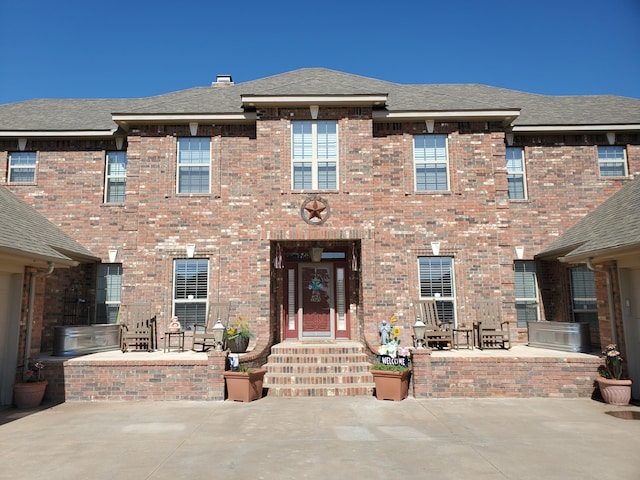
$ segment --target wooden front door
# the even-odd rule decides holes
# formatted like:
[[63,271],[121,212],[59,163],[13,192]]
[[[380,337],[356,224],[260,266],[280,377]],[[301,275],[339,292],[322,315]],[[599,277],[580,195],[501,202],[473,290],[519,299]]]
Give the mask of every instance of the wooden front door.
[[348,276],[347,265],[344,261],[314,263],[306,262],[288,264],[285,268],[285,293],[283,331],[282,339],[324,339],[349,338],[348,286],[347,282]]
[[326,264],[301,264],[299,270],[299,278],[301,283],[298,292],[302,309],[301,322],[301,337],[323,337],[332,338],[333,317],[335,312],[332,264]]

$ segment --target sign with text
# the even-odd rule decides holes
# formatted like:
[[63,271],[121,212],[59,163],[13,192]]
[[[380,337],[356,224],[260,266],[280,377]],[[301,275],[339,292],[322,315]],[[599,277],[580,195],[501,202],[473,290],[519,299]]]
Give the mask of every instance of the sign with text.
[[405,356],[393,357],[386,355],[379,355],[379,362],[386,365],[398,365],[404,367],[409,367],[409,358]]

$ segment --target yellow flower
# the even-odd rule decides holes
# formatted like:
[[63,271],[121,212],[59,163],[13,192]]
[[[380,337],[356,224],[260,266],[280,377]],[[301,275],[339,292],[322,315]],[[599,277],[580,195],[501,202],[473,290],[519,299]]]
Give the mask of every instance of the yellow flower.
[[392,315],[391,319],[391,323],[395,323],[397,321],[395,315]]
[[395,326],[393,329],[393,335],[396,337],[400,336],[401,330],[399,326]]

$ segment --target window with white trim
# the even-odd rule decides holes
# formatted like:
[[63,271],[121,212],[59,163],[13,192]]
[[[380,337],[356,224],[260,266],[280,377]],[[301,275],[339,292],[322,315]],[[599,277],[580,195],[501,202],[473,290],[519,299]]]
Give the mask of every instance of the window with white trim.
[[314,121],[292,121],[292,189],[297,190],[337,190],[338,158],[337,135],[337,121],[333,120],[325,121]]
[[127,160],[127,155],[125,151],[114,151],[107,152],[106,159],[105,190],[105,194],[104,203],[123,203],[125,199]]
[[521,147],[506,147],[506,161],[508,188],[508,199],[526,199],[526,182],[524,156],[524,149]]
[[447,135],[437,134],[428,134],[426,135],[415,135],[414,141],[415,187],[417,191],[449,191],[449,174],[447,144]]
[[9,154],[8,175],[9,183],[31,183],[35,182],[36,162],[36,152],[13,152]]
[[184,328],[190,330],[194,324],[205,325],[208,302],[209,276],[209,261],[206,259],[175,259],[174,264],[173,315],[178,317],[180,322]]
[[183,137],[178,139],[177,192],[181,194],[206,194],[210,193],[210,167],[211,161],[210,142],[210,138],[206,137]]
[[98,324],[116,324],[118,320],[118,316],[121,303],[122,279],[122,264],[99,264],[97,272],[96,293],[96,317],[95,322]]
[[535,261],[524,261],[516,260],[514,264],[515,302],[517,318],[517,326],[520,328],[527,328],[527,322],[535,322],[539,320],[539,302]]
[[439,320],[452,328],[456,325],[455,304],[456,300],[455,295],[453,262],[453,257],[426,257],[418,257],[418,262],[420,299],[431,300],[435,300],[437,308]]
[[600,176],[603,177],[623,177],[627,176],[627,168],[625,148],[621,146],[598,146],[598,161]]

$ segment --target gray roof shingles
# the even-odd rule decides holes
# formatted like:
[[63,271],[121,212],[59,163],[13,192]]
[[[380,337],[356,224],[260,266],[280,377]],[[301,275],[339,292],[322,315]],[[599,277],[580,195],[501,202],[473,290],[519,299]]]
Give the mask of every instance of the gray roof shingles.
[[569,257],[585,257],[602,251],[637,246],[640,251],[640,176],[624,186],[544,249],[537,255],[541,257],[556,255],[565,255]]
[[74,240],[44,217],[33,208],[25,203],[4,187],[0,186],[0,238],[0,250],[18,254],[18,251],[25,256],[69,266],[76,261],[95,261],[99,260],[90,251]]
[[221,86],[199,87],[141,99],[98,99],[88,100],[68,99],[36,100],[0,105],[0,131],[25,131],[114,130],[118,127],[111,118],[111,114],[225,114],[242,112],[241,96],[246,95],[276,96],[287,95],[349,95],[388,94],[387,110],[392,112],[415,111],[444,111],[521,110],[521,114],[513,124],[519,126],[550,125],[601,125],[640,124],[640,100],[614,96],[546,96],[474,84],[446,84],[404,85],[321,68],[305,68],[247,82]]

